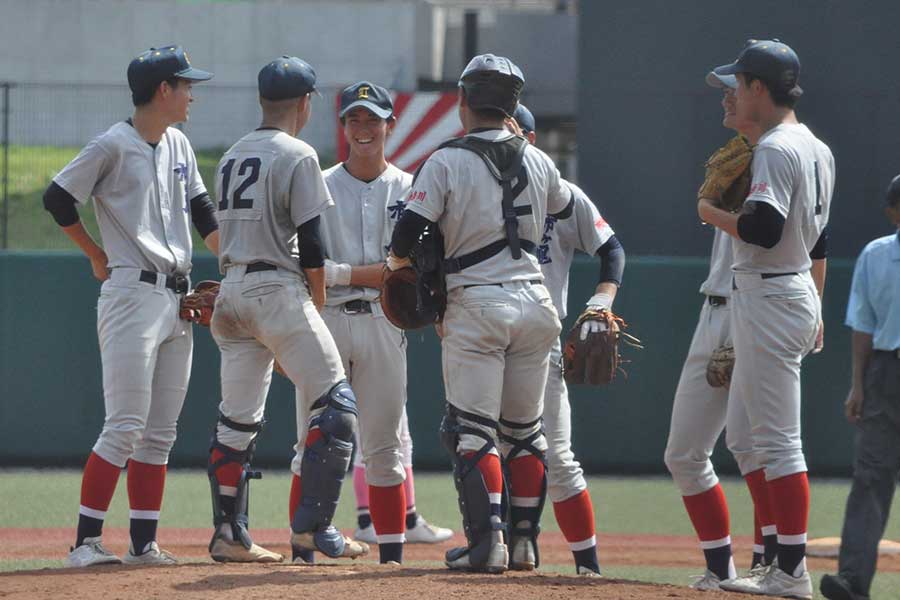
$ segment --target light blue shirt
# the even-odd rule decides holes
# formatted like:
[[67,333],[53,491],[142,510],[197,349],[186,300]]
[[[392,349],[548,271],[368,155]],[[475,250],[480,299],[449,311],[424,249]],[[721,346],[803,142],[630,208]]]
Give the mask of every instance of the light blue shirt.
[[873,349],[890,351],[900,348],[900,232],[874,240],[867,245],[859,256],[855,267],[845,323],[855,331],[873,335]]

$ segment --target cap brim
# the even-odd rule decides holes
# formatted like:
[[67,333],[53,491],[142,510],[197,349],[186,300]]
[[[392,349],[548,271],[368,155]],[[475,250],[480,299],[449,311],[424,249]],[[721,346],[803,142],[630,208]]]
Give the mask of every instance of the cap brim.
[[719,75],[712,71],[707,74],[705,79],[706,83],[713,88],[722,89],[728,88],[731,89],[736,89],[738,85],[736,76],[732,75]]
[[359,100],[352,103],[340,111],[339,117],[343,118],[348,112],[357,107],[363,107],[382,119],[386,119],[393,115],[393,110],[382,108],[369,101],[363,100]]
[[212,79],[214,74],[191,67],[183,71],[176,73],[176,77],[196,81],[204,81]]
[[712,72],[716,75],[733,75],[744,72],[744,68],[738,63],[736,62],[729,64],[720,66],[715,68]]

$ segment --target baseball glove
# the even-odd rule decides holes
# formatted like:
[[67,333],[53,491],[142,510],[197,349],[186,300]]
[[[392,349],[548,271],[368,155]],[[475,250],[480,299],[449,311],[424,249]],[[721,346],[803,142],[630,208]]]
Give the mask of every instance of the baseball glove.
[[[625,371],[621,368],[622,359],[619,353],[619,342],[623,341],[634,347],[643,348],[639,340],[621,330],[627,326],[623,319],[606,309],[598,310],[589,307],[581,314],[566,338],[563,354],[563,366],[565,381],[570,384],[607,385],[612,381],[619,370]],[[605,325],[600,331],[591,331],[582,337],[582,324],[589,319],[599,321]]]
[[727,344],[718,347],[712,353],[709,361],[707,365],[706,376],[707,381],[710,386],[715,388],[720,387],[729,387],[735,362],[734,346]]
[[749,194],[751,179],[750,167],[752,159],[752,148],[745,138],[739,135],[729,141],[726,145],[715,152],[705,163],[706,170],[705,179],[698,192],[698,198],[710,199],[715,206],[731,212],[738,212]]
[[212,319],[215,303],[219,290],[220,286],[219,282],[209,280],[205,280],[198,283],[191,292],[184,296],[181,302],[179,317],[188,321],[195,322],[203,326],[209,327]]
[[380,296],[380,300],[383,311],[388,320],[397,327],[406,330],[420,328],[433,323],[432,319],[417,310],[418,297],[417,292],[417,284],[418,278],[414,269],[409,266],[392,271],[386,268]]

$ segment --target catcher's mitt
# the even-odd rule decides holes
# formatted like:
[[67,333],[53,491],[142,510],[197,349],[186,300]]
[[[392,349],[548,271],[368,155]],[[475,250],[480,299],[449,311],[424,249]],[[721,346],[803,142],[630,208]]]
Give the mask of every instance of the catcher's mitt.
[[729,387],[735,362],[734,346],[727,344],[718,347],[712,353],[709,361],[707,365],[706,376],[707,381],[710,386],[715,388],[720,387]]
[[[606,309],[600,310],[589,308],[581,314],[566,338],[563,354],[563,366],[565,381],[570,384],[606,385],[610,383],[615,377],[617,371],[621,369],[622,360],[618,348],[619,342],[623,341],[637,348],[642,348],[639,340],[621,330],[627,326],[623,319]],[[588,320],[596,320],[605,324],[601,331],[587,333],[585,339],[581,339],[582,324]]]
[[433,315],[425,314],[417,310],[417,284],[418,278],[414,268],[406,267],[391,271],[386,268],[380,296],[380,300],[383,311],[388,320],[400,329],[417,329],[434,323]]
[[184,296],[181,302],[180,309],[180,318],[188,321],[195,322],[203,326],[209,327],[212,319],[215,303],[219,290],[220,286],[219,282],[209,280],[205,280],[198,283],[191,292]]
[[715,206],[731,212],[737,212],[742,206],[749,193],[751,181],[750,167],[752,159],[752,148],[745,138],[738,135],[713,154],[705,163],[706,170],[705,179],[698,192],[698,198],[710,199]]

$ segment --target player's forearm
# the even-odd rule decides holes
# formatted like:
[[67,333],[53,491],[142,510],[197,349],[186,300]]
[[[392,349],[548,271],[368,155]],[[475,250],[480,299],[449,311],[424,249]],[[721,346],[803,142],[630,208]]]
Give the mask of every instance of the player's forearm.
[[851,383],[852,387],[862,387],[864,381],[865,371],[873,351],[873,335],[857,331],[853,331],[851,343],[852,353],[852,370]]
[[811,270],[810,272],[819,296],[820,300],[824,298],[824,291],[827,267],[827,259],[813,259]]
[[608,297],[608,307],[611,308],[612,306],[618,290],[618,286],[615,282],[605,281],[598,284],[595,289],[595,297],[598,295],[604,295]]
[[378,289],[381,287],[384,269],[384,263],[377,263],[368,265],[354,266],[351,268],[350,285]]
[[321,267],[317,268],[304,268],[303,270],[306,276],[311,298],[318,311],[321,310],[325,303],[326,296],[325,275],[325,269]]
[[204,243],[211,252],[217,256],[219,255],[219,231],[215,230],[204,238]]
[[718,228],[736,239],[741,239],[738,233],[737,225],[739,214],[731,213],[713,206],[709,200],[701,198],[698,202],[698,215],[703,222]]
[[80,248],[89,259],[96,260],[103,258],[105,255],[104,251],[94,240],[84,227],[82,223],[79,221],[74,224],[61,228],[66,235]]

